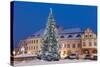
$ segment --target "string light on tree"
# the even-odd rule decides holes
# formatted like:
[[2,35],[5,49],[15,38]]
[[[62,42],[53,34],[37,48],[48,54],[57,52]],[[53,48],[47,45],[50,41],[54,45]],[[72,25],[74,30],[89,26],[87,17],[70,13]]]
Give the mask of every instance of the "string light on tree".
[[44,30],[44,35],[42,40],[42,44],[43,44],[41,48],[43,50],[40,51],[41,59],[50,61],[53,60],[59,60],[60,56],[59,55],[59,47],[57,37],[57,31],[54,19],[52,14],[52,10],[50,7],[50,12],[48,18],[48,20],[45,31]]

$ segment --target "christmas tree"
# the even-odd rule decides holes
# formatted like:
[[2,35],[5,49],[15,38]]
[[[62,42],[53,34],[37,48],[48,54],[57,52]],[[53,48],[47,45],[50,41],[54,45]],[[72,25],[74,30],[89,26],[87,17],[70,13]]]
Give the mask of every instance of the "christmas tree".
[[59,47],[57,37],[57,31],[54,19],[52,13],[52,9],[50,9],[50,14],[49,12],[48,20],[44,34],[42,41],[42,44],[44,45],[42,45],[40,53],[41,53],[40,56],[41,54],[41,59],[49,61],[53,60],[54,61],[59,60],[59,56],[60,58],[59,53]]

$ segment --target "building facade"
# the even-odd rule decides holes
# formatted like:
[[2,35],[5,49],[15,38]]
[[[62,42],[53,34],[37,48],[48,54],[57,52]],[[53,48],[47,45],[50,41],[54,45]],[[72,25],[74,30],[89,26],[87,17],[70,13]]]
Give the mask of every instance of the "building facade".
[[[96,35],[92,30],[88,28],[87,28],[83,33],[81,29],[77,28],[69,29],[65,29],[67,30],[62,29],[62,32],[60,28],[57,29],[59,30],[58,37],[58,42],[60,46],[59,50],[60,54],[60,57],[63,59],[69,55],[73,53],[78,55],[89,54],[97,53],[97,39]],[[40,49],[41,51],[42,40],[43,30],[41,30],[37,32],[31,36],[24,40],[20,41],[19,46],[17,50],[16,55],[22,54],[23,53],[21,49],[22,48],[24,47],[25,49],[24,53],[27,54],[31,54],[35,56],[37,56],[37,55],[39,51]]]
[[84,33],[80,30],[82,29],[76,28],[72,28],[74,29],[63,30],[65,31],[59,34],[61,34],[59,38],[59,42],[61,46],[60,50],[60,54],[61,58],[64,58],[70,54],[74,53],[77,54],[78,53],[79,55],[81,47],[81,42],[80,38],[82,33]]
[[97,37],[95,33],[89,28],[88,28],[84,31],[84,35],[83,33],[81,37],[82,51],[81,50],[82,54],[87,54],[91,55],[92,54],[96,54],[97,52]]

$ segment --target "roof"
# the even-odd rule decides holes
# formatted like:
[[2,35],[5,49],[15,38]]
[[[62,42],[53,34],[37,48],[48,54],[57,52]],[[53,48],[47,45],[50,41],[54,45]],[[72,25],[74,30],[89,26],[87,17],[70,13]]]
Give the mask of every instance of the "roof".
[[71,29],[66,29],[61,33],[76,33],[81,32],[83,31],[79,28],[69,28]]
[[[58,37],[62,38],[61,37],[68,39],[79,39],[82,33],[82,30],[79,28],[72,28],[66,29],[62,29],[62,27],[59,27],[58,30]],[[40,29],[40,30],[36,32],[30,36],[29,37],[29,38],[38,37],[42,37],[44,32],[44,29]]]

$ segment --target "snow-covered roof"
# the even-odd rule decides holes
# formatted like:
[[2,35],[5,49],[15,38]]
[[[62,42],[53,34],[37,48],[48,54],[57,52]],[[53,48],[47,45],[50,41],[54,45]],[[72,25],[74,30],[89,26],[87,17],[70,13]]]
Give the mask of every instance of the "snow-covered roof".
[[71,28],[69,29],[64,29],[61,33],[60,31],[59,35],[60,38],[71,39],[79,39],[80,38],[82,33],[83,33],[81,29],[79,28]]
[[[80,28],[76,28],[64,29],[60,30],[62,29],[58,28],[58,37],[64,36],[64,38],[71,39],[79,39],[81,34],[82,34],[82,30]],[[42,37],[45,29],[40,29],[40,30],[36,32],[30,36],[29,35],[30,38],[33,37],[31,38],[36,37]]]
[[66,29],[61,33],[74,33],[81,32],[83,31],[79,28],[69,28],[71,29]]

